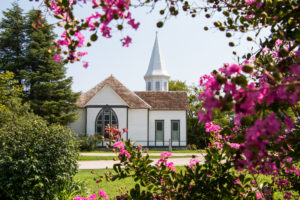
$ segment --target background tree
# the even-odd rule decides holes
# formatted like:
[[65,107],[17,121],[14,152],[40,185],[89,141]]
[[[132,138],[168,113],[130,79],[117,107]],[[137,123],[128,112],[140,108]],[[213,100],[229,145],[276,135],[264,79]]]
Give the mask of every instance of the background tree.
[[50,123],[59,123],[65,125],[75,120],[76,115],[75,111],[76,107],[75,103],[80,93],[73,93],[71,89],[72,78],[66,78],[66,70],[63,63],[53,61],[53,43],[56,36],[53,31],[53,27],[46,22],[45,18],[41,17],[39,11],[32,10],[24,17],[21,8],[15,3],[12,9],[4,13],[5,18],[1,21],[1,29],[3,30],[0,35],[0,57],[2,61],[0,68],[1,71],[8,70],[16,73],[15,79],[19,81],[23,86],[23,92],[24,94],[23,101],[29,103],[34,112],[45,119]]
[[184,91],[188,93],[190,92],[190,90],[189,85],[188,87],[185,81],[176,80],[172,80],[170,81],[169,82],[169,91]]
[[[54,54],[52,53],[53,49],[53,42],[56,36],[53,31],[53,27],[46,22],[45,18],[36,18],[41,13],[36,10],[31,10],[27,16],[27,28],[28,44],[26,56],[26,64],[30,70],[27,72],[26,79],[28,82],[29,91],[25,96],[26,101],[30,102],[31,107],[35,113],[41,116],[51,123],[59,122],[60,124],[66,124],[75,120],[75,112],[77,106],[74,104],[79,96],[79,93],[75,93],[71,91],[72,77],[66,78],[66,69],[62,63],[56,62],[53,59]],[[44,24],[40,27],[39,27],[40,23]]]
[[16,83],[18,82],[12,78],[14,78],[14,74],[11,72],[0,73],[0,110],[2,110],[6,109],[8,105],[12,100],[13,98],[17,98],[21,96],[22,92],[22,87]]
[[198,149],[199,148],[204,148],[207,146],[209,139],[210,134],[206,132],[203,124],[199,123],[198,114],[199,109],[200,111],[201,105],[199,102],[198,97],[200,90],[199,86],[191,85],[193,86],[188,86],[185,81],[176,80],[172,80],[170,81],[169,82],[169,91],[183,91],[187,92],[189,103],[189,109],[187,112],[187,140],[189,145],[196,145]]
[[12,8],[7,11],[2,13],[4,17],[0,23],[0,58],[1,62],[0,63],[0,71],[2,72],[8,70],[15,74],[15,79],[18,80],[19,84],[23,83],[25,75],[26,67],[25,63],[26,43],[27,41],[25,29],[26,29],[25,24],[25,18],[22,13],[22,9],[16,4],[12,4]]
[[[188,96],[189,105],[189,109],[187,112],[187,134],[188,144],[195,145],[199,148],[203,149],[208,145],[211,134],[207,132],[204,127],[204,124],[199,122],[198,113],[202,106],[201,102],[199,103],[198,97],[201,91],[200,86],[192,85],[188,86],[185,81],[175,80],[171,80],[169,83],[169,91],[183,91],[187,92]],[[215,123],[220,125],[223,127],[228,126],[233,127],[233,112],[224,112],[216,111],[213,120]]]

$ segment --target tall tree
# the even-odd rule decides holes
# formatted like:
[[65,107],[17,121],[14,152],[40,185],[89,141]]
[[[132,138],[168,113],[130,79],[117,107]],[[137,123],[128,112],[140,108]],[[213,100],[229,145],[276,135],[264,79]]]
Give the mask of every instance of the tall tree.
[[30,89],[29,93],[25,96],[26,100],[30,102],[31,107],[35,113],[43,117],[52,124],[57,122],[64,124],[74,121],[76,115],[75,114],[76,107],[75,103],[80,93],[73,93],[71,89],[72,77],[66,78],[66,69],[62,63],[55,62],[53,58],[53,43],[56,36],[53,31],[53,27],[46,22],[45,18],[39,17],[40,15],[39,11],[35,10],[31,10],[27,16],[27,34],[29,42],[28,44],[26,58],[26,63],[29,69],[26,78],[28,81]]
[[4,18],[1,20],[0,25],[0,72],[4,72],[4,71],[8,70],[14,73],[15,77],[19,82],[20,84],[23,83],[26,69],[26,65],[24,64],[25,60],[26,46],[26,33],[25,18],[22,14],[23,10],[16,4],[12,4],[12,8],[5,11],[3,13]]
[[[0,53],[3,64],[1,64],[0,69],[16,72],[22,71],[22,73],[16,74],[16,80],[23,84],[24,88],[24,95],[23,100],[29,103],[34,113],[41,116],[50,123],[59,123],[65,125],[75,120],[77,106],[74,104],[80,94],[72,92],[71,88],[72,78],[66,78],[66,70],[63,63],[58,63],[53,60],[53,43],[56,36],[53,31],[53,27],[47,23],[46,19],[41,16],[38,10],[31,10],[28,14],[24,16],[21,9],[15,3],[12,9],[8,11],[1,23],[7,25],[3,28],[3,32],[0,36],[0,42],[6,45]],[[18,49],[14,46],[22,47],[22,53],[19,60],[23,61],[21,66],[18,59],[11,59],[10,55],[17,52],[8,51],[5,49]],[[11,38],[6,36],[13,32],[22,32],[22,39],[16,41],[9,46]],[[7,21],[18,21],[19,18],[23,20],[22,29],[19,31],[19,26],[11,25]],[[13,13],[18,13],[17,18],[15,20]]]

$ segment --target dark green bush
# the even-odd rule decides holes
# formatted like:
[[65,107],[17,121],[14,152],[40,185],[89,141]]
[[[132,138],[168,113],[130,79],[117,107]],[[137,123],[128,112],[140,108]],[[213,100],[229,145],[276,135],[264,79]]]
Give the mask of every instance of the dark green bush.
[[72,178],[77,171],[77,149],[73,138],[74,136],[72,131],[60,125],[48,125],[45,121],[23,108],[24,106],[17,104],[21,109],[15,109],[23,112],[19,112],[8,110],[0,110],[0,199],[36,199],[56,199],[65,188],[73,181]]

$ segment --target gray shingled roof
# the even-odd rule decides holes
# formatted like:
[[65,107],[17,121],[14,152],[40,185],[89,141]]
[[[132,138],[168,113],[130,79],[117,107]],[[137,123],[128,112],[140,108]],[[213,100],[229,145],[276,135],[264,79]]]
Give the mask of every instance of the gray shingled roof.
[[152,110],[188,110],[189,108],[187,93],[182,91],[167,91],[169,92],[163,91],[156,92],[154,91],[141,91],[137,92],[134,92],[139,96],[152,107]]

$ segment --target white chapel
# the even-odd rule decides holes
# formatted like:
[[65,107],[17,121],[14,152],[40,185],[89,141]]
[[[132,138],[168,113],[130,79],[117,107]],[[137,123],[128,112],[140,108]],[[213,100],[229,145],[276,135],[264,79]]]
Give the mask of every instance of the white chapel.
[[141,145],[149,147],[163,147],[169,145],[169,138],[172,142],[172,146],[177,147],[185,147],[187,144],[187,137],[186,133],[187,125],[187,111],[189,107],[188,100],[186,92],[176,91],[168,91],[168,83],[170,76],[167,70],[160,51],[158,38],[156,34],[156,37],[147,71],[144,77],[146,84],[146,91],[133,92],[128,89],[113,76],[107,78],[85,93],[81,95],[77,103],[80,107],[78,113],[79,120],[69,125],[76,133],[97,134],[105,135],[104,130],[106,125],[114,126],[120,129],[127,128],[128,133],[123,134],[123,138],[135,141],[135,145]]

